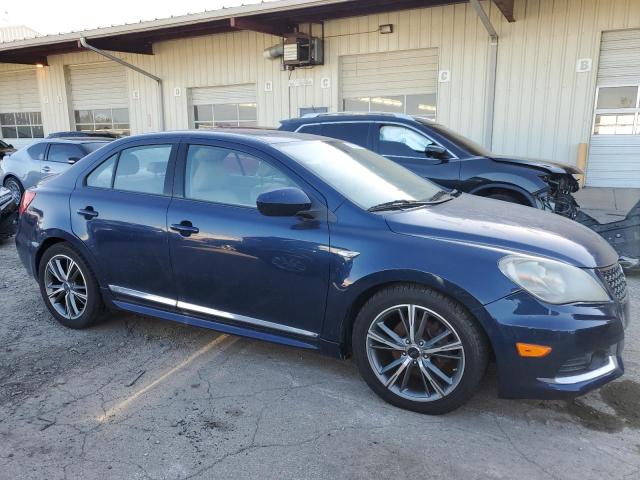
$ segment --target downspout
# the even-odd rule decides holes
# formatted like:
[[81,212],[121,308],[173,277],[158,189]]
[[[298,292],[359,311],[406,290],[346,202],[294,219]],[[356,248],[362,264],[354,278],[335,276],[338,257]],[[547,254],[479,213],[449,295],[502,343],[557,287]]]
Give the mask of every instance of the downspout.
[[80,37],[79,44],[83,47],[124,66],[154,80],[158,84],[159,90],[159,104],[160,112],[159,121],[160,131],[165,131],[165,117],[163,83],[161,78],[154,75],[103,50],[96,48],[88,43],[85,37]]
[[492,24],[490,19],[478,0],[469,0],[472,6],[483,24],[489,35],[489,45],[486,80],[485,108],[484,131],[484,139],[483,144],[490,151],[492,146],[494,120],[494,115],[496,92],[497,62],[498,48],[498,42],[499,38],[497,32]]

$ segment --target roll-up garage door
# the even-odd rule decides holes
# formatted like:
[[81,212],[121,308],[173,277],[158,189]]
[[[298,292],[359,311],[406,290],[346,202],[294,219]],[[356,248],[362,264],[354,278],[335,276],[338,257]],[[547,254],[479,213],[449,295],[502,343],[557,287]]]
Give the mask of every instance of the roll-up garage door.
[[346,111],[379,111],[411,114],[434,118],[436,113],[438,62],[438,49],[417,49],[389,52],[342,56],[340,60],[340,83],[343,102],[342,108]]
[[43,131],[40,100],[35,69],[14,72],[0,73],[0,134],[2,138],[18,147],[30,143],[30,139],[43,137]]
[[126,72],[125,67],[112,62],[99,63],[69,66],[68,71],[72,103],[77,130],[93,131],[98,130],[111,130],[126,134],[129,130],[128,93]]
[[586,185],[598,187],[625,187],[640,188],[640,30],[625,30],[621,31],[604,32],[602,38],[597,83],[596,103],[586,176]]
[[220,126],[255,126],[257,121],[256,84],[241,84],[210,87],[191,88],[192,127],[202,129]]

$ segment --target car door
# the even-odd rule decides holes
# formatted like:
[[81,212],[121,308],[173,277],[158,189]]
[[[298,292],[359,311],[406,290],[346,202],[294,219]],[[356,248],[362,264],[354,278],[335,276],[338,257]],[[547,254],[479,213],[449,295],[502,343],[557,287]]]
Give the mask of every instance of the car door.
[[41,165],[41,174],[42,178],[59,174],[65,171],[74,163],[85,155],[85,153],[79,145],[71,143],[51,143],[46,156]]
[[170,229],[170,248],[178,294],[178,308],[206,319],[220,319],[246,327],[271,330],[310,337],[316,336],[321,329],[329,280],[329,233],[327,220],[307,220],[297,217],[272,217],[263,215],[256,209],[256,198],[261,193],[280,188],[296,186],[303,189],[313,200],[314,208],[323,209],[325,205],[320,195],[271,157],[246,147],[222,142],[184,144],[177,172],[174,198],[169,208],[167,222]]
[[430,145],[439,145],[422,132],[405,125],[398,124],[376,123],[374,127],[373,136],[376,152],[396,162],[423,177],[431,180],[447,188],[457,188],[459,181],[460,162],[451,154],[445,153],[437,158],[427,156],[425,149]]
[[116,296],[156,306],[160,304],[173,305],[176,297],[169,257],[166,215],[169,204],[177,142],[164,139],[156,142],[144,141],[129,143],[111,154],[80,179],[70,199],[72,229],[94,255],[106,283]]

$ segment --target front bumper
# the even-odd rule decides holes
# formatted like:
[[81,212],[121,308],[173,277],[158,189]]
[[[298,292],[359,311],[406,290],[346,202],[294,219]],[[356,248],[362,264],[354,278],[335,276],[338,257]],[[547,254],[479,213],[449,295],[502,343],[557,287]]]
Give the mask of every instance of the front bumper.
[[[495,352],[499,375],[499,395],[505,398],[523,398],[552,399],[574,397],[599,387],[623,374],[624,370],[622,356],[625,328],[628,323],[630,314],[628,300],[624,303],[556,305],[545,304],[525,292],[521,291],[485,306],[493,332],[489,332]],[[520,357],[516,350],[516,342],[551,346],[552,352],[543,358]]]

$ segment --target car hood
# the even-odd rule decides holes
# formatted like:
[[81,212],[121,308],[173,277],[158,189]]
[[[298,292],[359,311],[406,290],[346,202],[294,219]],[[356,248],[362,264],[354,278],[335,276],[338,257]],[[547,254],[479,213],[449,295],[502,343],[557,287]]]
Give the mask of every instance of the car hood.
[[479,245],[500,249],[506,252],[516,252],[543,256],[567,262],[578,267],[591,268],[608,266],[617,262],[618,256],[611,246],[601,237],[593,231],[573,221],[556,214],[545,212],[530,207],[469,195],[463,194],[453,200],[427,207],[385,213],[385,219],[390,229],[396,233],[440,239],[446,241]]
[[544,170],[550,173],[582,174],[585,172],[574,166],[545,160],[533,159],[521,157],[491,155],[491,159],[498,162],[518,164],[521,165],[525,165]]

